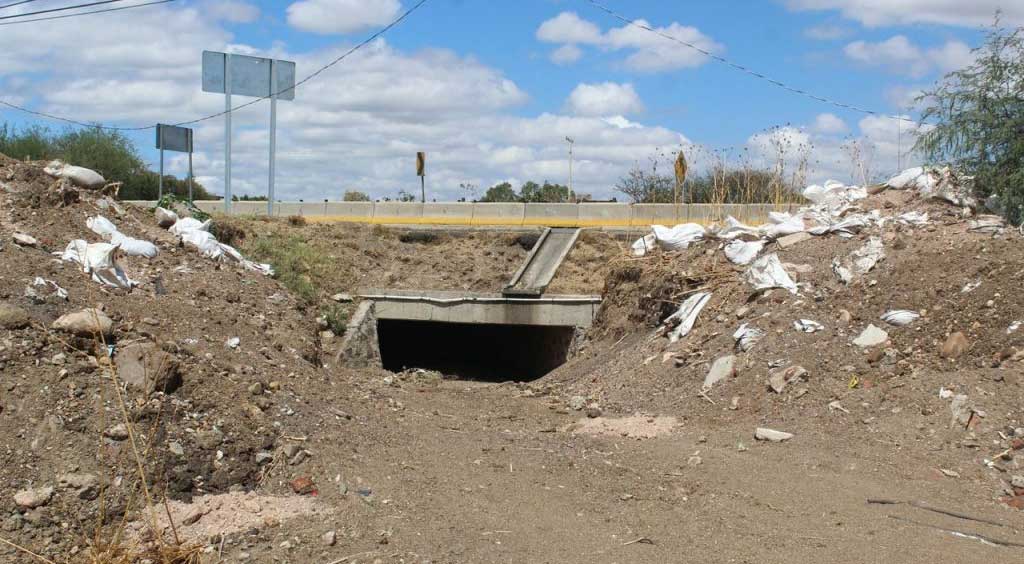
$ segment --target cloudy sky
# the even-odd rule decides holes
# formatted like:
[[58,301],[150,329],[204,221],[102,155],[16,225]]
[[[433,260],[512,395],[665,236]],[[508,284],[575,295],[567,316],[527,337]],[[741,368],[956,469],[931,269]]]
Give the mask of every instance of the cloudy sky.
[[[724,65],[657,34],[621,22],[584,0],[430,0],[399,26],[298,89],[294,102],[279,102],[277,187],[280,199],[338,199],[349,188],[392,198],[401,189],[419,192],[413,164],[416,150],[428,152],[428,195],[439,200],[465,196],[460,183],[485,187],[504,180],[568,182],[567,135],[576,140],[574,179],[577,191],[612,197],[616,180],[636,163],[649,167],[651,157],[682,149],[702,167],[717,153],[771,163],[782,146],[790,158],[807,149],[811,180],[856,181],[862,174],[884,175],[909,162],[914,125],[836,107],[793,94]],[[301,79],[395,19],[417,0],[180,0],[169,3],[112,13],[2,26],[17,19],[0,19],[0,100],[79,120],[125,126],[181,122],[223,110],[223,96],[200,91],[202,50],[214,50],[294,60]],[[1024,25],[1024,3],[1017,0],[793,0],[690,2],[645,0],[604,0],[600,3],[634,21],[817,95],[886,114],[916,116],[911,99],[944,74],[967,63],[997,8],[1007,23]],[[267,188],[268,102],[235,112],[233,193],[264,194]],[[196,125],[196,175],[214,192],[222,191],[224,119],[215,118]],[[70,0],[39,0],[0,10],[0,17],[77,3]],[[0,107],[0,120],[19,125],[42,123],[60,129],[63,125]],[[129,134],[154,168],[153,131]],[[182,175],[184,159],[174,156],[168,170]]]

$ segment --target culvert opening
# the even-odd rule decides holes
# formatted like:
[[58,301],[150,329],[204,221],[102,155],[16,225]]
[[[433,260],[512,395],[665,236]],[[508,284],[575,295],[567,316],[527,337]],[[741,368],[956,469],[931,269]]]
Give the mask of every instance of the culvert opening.
[[556,368],[567,360],[575,332],[575,327],[558,326],[471,324],[402,320],[377,320],[379,350],[383,367],[387,370],[396,372],[411,368],[434,370],[456,378],[496,382],[535,380]]

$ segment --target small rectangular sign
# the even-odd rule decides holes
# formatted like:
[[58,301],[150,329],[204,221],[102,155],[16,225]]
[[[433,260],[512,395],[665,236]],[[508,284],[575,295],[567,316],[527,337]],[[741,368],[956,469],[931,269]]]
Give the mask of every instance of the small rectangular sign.
[[417,176],[425,176],[425,152],[417,152],[416,163],[416,171]]
[[[231,90],[232,94],[256,97],[266,97],[271,95],[270,83],[271,59],[237,54],[232,54],[230,58]],[[202,90],[206,92],[225,93],[225,53],[220,52],[204,51],[202,58]],[[278,100],[293,100],[296,68],[294,62],[279,60],[275,60],[277,84]]]
[[192,129],[188,128],[162,124],[158,124],[156,131],[156,148],[170,151],[183,152],[193,152]]

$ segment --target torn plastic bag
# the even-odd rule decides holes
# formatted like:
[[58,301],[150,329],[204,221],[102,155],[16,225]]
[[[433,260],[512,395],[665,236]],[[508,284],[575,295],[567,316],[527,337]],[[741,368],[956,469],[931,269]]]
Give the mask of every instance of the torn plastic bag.
[[794,329],[807,333],[812,333],[824,330],[825,328],[823,325],[815,321],[807,319],[800,319],[793,322]]
[[161,207],[157,207],[154,212],[154,213],[158,226],[165,229],[169,228],[179,221],[178,215],[173,211]]
[[194,218],[187,217],[180,219],[171,226],[169,230],[171,233],[177,236],[181,236],[185,233],[191,231],[208,231],[213,220],[209,220],[202,222]]
[[919,313],[909,310],[890,310],[882,315],[880,319],[891,325],[898,326],[905,326],[910,324],[921,317]]
[[886,184],[889,188],[898,189],[905,189],[909,188],[916,189],[921,189],[919,186],[919,179],[924,173],[924,167],[912,167],[901,172],[889,179]]
[[259,263],[246,259],[242,259],[241,265],[248,270],[256,271],[268,276],[274,276],[274,271],[271,265],[263,263]]
[[805,188],[801,195],[815,204],[838,205],[856,200],[867,198],[867,193],[864,188],[853,186],[848,186],[833,180],[828,180],[823,186],[817,185],[812,185]]
[[77,262],[82,268],[83,272],[90,274],[94,281],[110,287],[129,289],[139,284],[127,276],[117,262],[118,246],[107,243],[88,243],[83,240],[72,240],[60,258],[65,261]]
[[115,225],[104,217],[98,215],[98,216],[87,218],[86,223],[87,227],[95,233],[105,239],[109,241],[112,235],[119,232]]
[[757,290],[776,288],[783,288],[795,294],[798,290],[795,283],[784,269],[775,253],[760,257],[754,261],[744,275],[745,280]]
[[674,323],[678,322],[674,329],[668,334],[670,342],[673,343],[686,336],[691,331],[696,320],[700,312],[706,306],[712,294],[708,292],[699,292],[692,295],[683,302],[677,311],[664,320],[665,325],[669,326]]
[[103,187],[106,183],[104,177],[95,171],[87,168],[76,166],[66,164],[59,160],[53,160],[44,169],[45,173],[56,178],[65,178],[69,180],[77,186],[89,189],[98,189]]
[[919,212],[914,211],[901,214],[895,219],[899,223],[905,225],[917,227],[927,225],[929,222],[928,214],[925,212]]
[[690,245],[703,239],[705,235],[705,230],[703,226],[693,223],[680,224],[670,228],[659,225],[652,226],[652,230],[659,246],[668,251],[680,251],[686,249]]
[[840,260],[837,257],[832,259],[831,267],[838,280],[845,285],[847,285],[853,280],[853,274],[848,268],[844,266]]
[[180,235],[183,242],[197,248],[202,256],[212,259],[219,259],[224,255],[224,251],[221,245],[213,235],[205,230],[187,230]]
[[24,296],[28,298],[34,303],[39,305],[48,301],[55,301],[59,302],[68,300],[68,294],[66,290],[58,285],[55,281],[44,279],[41,277],[36,277],[30,286],[25,287]]
[[878,262],[885,257],[884,246],[881,238],[872,236],[862,247],[852,252],[850,256],[852,260],[854,271],[858,274],[865,274],[872,270]]
[[750,327],[748,323],[743,323],[732,336],[736,341],[736,348],[741,351],[746,352],[750,350],[758,341],[764,337],[764,332],[754,327]]
[[[806,227],[804,219],[801,215],[796,215],[784,214],[788,217],[781,217],[783,214],[779,214],[774,216],[770,213],[769,218],[773,223],[762,226],[761,230],[764,236],[770,239],[774,239],[785,236],[805,231]],[[773,221],[777,218],[783,221]]]
[[826,223],[810,229],[809,232],[814,235],[823,235],[827,233],[835,233],[843,237],[849,238],[868,225],[868,220],[866,216],[858,214],[856,215],[851,215],[837,222],[833,222],[830,220]]
[[743,224],[732,216],[727,216],[724,221],[725,225],[720,228],[715,232],[715,236],[721,239],[734,239],[739,237],[743,237],[749,239],[759,239],[761,236],[761,229]]
[[631,247],[634,256],[645,256],[649,251],[653,249],[656,244],[655,234],[651,233],[635,241]]
[[724,249],[724,253],[729,261],[738,265],[746,265],[756,258],[763,248],[765,243],[763,240],[749,241],[733,240],[726,245]]

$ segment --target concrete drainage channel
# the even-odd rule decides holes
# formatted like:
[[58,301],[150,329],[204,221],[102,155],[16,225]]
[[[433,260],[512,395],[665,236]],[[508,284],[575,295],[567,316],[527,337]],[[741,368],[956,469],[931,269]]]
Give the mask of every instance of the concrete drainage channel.
[[377,366],[396,372],[411,368],[429,369],[460,378],[489,381],[525,381],[539,378],[567,361],[572,355],[583,332],[590,327],[601,301],[600,296],[543,294],[557,270],[575,242],[579,232],[568,233],[546,230],[502,293],[471,293],[447,291],[367,290],[360,293],[361,303],[349,323],[336,361],[352,367]]

